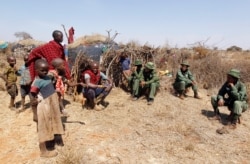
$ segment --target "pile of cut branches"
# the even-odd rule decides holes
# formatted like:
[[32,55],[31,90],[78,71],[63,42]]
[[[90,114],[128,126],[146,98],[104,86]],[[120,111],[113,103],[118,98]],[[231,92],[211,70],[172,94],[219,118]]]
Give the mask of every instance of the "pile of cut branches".
[[119,56],[122,54],[126,54],[130,60],[132,67],[135,60],[141,60],[143,63],[144,64],[149,61],[154,62],[155,62],[154,56],[155,56],[156,49],[150,47],[145,45],[140,47],[141,46],[136,46],[132,44],[128,44],[124,46],[119,46],[121,47],[117,50],[110,48],[105,52],[102,59],[101,66],[105,71],[107,76],[112,79],[113,79],[113,81],[116,86],[120,86],[122,83],[122,70],[121,65],[119,62]]
[[[71,78],[72,76],[71,80],[75,82],[80,82],[81,80],[81,76],[82,72],[89,68],[90,63],[93,61],[92,59],[87,56],[87,55],[83,53],[85,52],[79,51],[75,59],[75,61],[72,67],[71,72]],[[80,86],[76,87],[74,87],[70,88],[69,93],[70,94],[74,96],[78,95],[78,93],[80,93],[82,89],[82,87]]]

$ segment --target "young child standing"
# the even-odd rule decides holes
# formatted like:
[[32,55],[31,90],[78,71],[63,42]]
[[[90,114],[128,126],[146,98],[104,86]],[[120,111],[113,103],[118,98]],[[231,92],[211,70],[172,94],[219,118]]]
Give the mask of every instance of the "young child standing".
[[18,91],[16,83],[17,81],[17,70],[15,64],[16,66],[16,58],[13,56],[8,56],[7,59],[7,63],[8,61],[9,65],[4,72],[5,73],[0,75],[0,76],[6,83],[6,87],[7,91],[10,96],[10,101],[9,108],[12,110],[16,109],[15,106],[15,99],[18,94]]
[[[48,150],[45,143],[46,141],[50,141],[55,139],[55,135],[60,135],[64,133],[62,122],[61,120],[59,106],[58,97],[50,78],[47,75],[49,68],[48,64],[45,60],[41,59],[38,59],[35,63],[35,68],[37,75],[31,86],[31,90],[30,91],[32,99],[31,104],[33,106],[33,110],[37,109],[35,110],[37,111],[33,113],[37,115],[37,128],[38,132],[39,146],[41,153],[41,157],[53,157],[57,155],[57,152],[53,151],[48,151]],[[34,108],[35,105],[36,108]]]
[[19,84],[20,82],[20,86],[21,102],[21,109],[19,110],[24,110],[25,108],[25,98],[28,94],[30,96],[31,80],[29,69],[30,68],[26,67],[26,64],[28,60],[28,55],[25,55],[23,59],[24,59],[24,65],[18,70],[18,74],[22,75],[21,76],[20,80]]
[[54,68],[53,70],[49,70],[48,76],[51,78],[55,88],[58,95],[59,104],[60,106],[60,110],[62,115],[67,117],[69,116],[67,112],[65,111],[63,101],[64,96],[65,92],[65,84],[66,84],[71,87],[82,84],[80,85],[84,86],[83,85],[82,83],[78,83],[74,84],[70,83],[69,82],[65,77],[65,68],[64,61],[60,58],[55,58],[51,63],[53,68]]

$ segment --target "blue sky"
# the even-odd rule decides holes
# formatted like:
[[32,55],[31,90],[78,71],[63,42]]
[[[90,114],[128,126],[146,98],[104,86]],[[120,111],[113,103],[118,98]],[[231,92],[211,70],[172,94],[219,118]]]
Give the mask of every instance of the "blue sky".
[[98,0],[26,0],[7,0],[1,3],[1,11],[0,40],[10,41],[10,42],[18,40],[14,35],[15,32],[24,31],[32,35],[35,40],[48,41],[52,39],[51,34],[54,29],[63,30],[61,24],[65,25],[68,30],[72,25],[75,30],[75,38],[96,33],[107,35],[106,30],[112,29],[111,36],[116,30],[119,34],[114,41],[125,43],[133,40],[143,44],[148,44],[155,47],[168,45],[171,47],[188,47],[192,44],[198,42],[204,43],[204,41],[208,39],[205,45],[211,47],[218,47],[224,49],[234,45],[240,46],[244,49],[250,49],[250,0],[178,0]]

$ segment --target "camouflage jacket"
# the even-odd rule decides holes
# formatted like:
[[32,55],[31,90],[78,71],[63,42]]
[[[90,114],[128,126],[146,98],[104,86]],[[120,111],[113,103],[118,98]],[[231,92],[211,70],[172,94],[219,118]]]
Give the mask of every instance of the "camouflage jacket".
[[187,83],[193,83],[191,82],[195,80],[191,72],[188,70],[184,72],[181,71],[181,69],[179,69],[176,75],[176,77],[175,82],[179,82],[183,81]]
[[148,84],[155,83],[159,83],[159,76],[158,76],[156,71],[154,70],[150,72],[145,72],[143,69],[142,75],[143,75],[141,79],[141,81],[145,81],[147,85]]
[[231,104],[231,106],[234,101],[245,101],[247,100],[246,87],[242,82],[238,80],[236,84],[232,87],[228,86],[228,84],[226,81],[219,91],[218,95],[218,99],[225,99],[227,103]]
[[137,70],[132,73],[131,76],[133,79],[142,79],[143,75],[143,68],[139,69],[141,70]]

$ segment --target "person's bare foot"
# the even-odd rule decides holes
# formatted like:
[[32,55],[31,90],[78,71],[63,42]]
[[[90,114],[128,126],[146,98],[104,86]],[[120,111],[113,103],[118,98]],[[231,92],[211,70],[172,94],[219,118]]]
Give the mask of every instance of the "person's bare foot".
[[66,110],[64,108],[61,112],[61,117],[70,117],[70,116]]
[[99,111],[103,110],[104,108],[99,105],[95,105],[94,110]]

